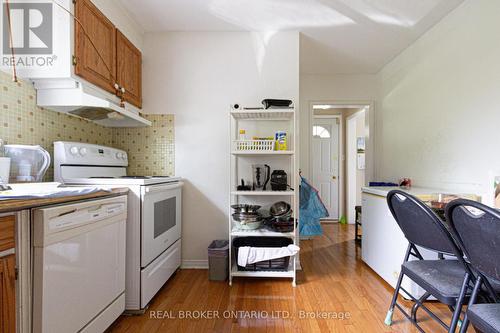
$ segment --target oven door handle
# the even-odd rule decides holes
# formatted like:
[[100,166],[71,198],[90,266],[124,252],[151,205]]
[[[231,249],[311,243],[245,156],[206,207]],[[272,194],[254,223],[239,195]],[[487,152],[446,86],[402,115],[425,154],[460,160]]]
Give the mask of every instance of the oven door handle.
[[145,194],[152,193],[168,190],[171,190],[179,188],[183,186],[183,184],[182,182],[178,182],[176,183],[164,185],[146,186],[144,190]]

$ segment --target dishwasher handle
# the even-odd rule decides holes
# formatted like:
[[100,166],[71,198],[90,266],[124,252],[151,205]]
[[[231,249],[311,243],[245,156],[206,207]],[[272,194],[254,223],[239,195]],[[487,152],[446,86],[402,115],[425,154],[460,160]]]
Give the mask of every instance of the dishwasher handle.
[[49,220],[49,230],[53,230],[65,228],[72,226],[78,226],[84,224],[88,224],[118,215],[126,211],[126,207],[125,203],[112,203],[108,204],[103,204],[76,210],[60,214],[59,216],[54,217]]
[[172,190],[183,187],[183,182],[173,182],[175,183],[170,183],[158,185],[146,186],[143,190],[144,194],[154,193],[164,191]]

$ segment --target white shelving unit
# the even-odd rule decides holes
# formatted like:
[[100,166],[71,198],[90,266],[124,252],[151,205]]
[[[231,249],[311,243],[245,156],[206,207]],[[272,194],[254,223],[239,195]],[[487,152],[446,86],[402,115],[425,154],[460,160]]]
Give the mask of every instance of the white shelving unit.
[[[260,204],[264,210],[269,208],[272,204],[278,201],[286,201],[292,206],[294,219],[298,220],[298,197],[299,183],[298,170],[295,151],[298,145],[296,138],[297,115],[294,109],[252,110],[230,110],[230,164],[229,217],[228,225],[230,246],[230,271],[229,284],[231,285],[234,277],[291,278],[293,286],[296,286],[296,280],[297,260],[295,256],[291,258],[287,271],[239,271],[234,256],[232,245],[234,239],[240,237],[287,237],[293,240],[297,246],[299,241],[297,225],[292,232],[277,232],[264,227],[256,230],[239,230],[232,219],[233,210],[230,206],[234,204]],[[270,184],[267,191],[237,191],[237,186],[241,183],[241,179],[245,180],[245,184],[252,185],[252,164],[268,164],[272,170],[285,170],[288,177],[288,182],[293,190],[281,191],[270,191]],[[287,150],[283,151],[235,150],[234,141],[238,139],[239,129],[245,129],[248,137],[274,137],[276,131],[287,131]]]
[[232,151],[231,154],[234,155],[294,155],[294,151]]
[[231,193],[232,195],[247,196],[295,196],[295,191],[232,191]]

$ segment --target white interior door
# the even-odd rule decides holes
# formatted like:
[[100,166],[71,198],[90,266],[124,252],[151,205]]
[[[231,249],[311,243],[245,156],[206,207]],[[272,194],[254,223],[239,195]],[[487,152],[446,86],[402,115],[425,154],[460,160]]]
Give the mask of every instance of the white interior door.
[[329,212],[329,219],[339,219],[339,118],[314,118],[313,123],[313,146],[312,157],[313,161],[312,176],[312,181],[314,186],[318,190],[323,201]]

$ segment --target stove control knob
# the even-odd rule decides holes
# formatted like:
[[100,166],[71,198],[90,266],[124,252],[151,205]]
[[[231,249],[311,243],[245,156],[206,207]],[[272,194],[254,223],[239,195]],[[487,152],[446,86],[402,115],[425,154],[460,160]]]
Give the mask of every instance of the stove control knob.
[[79,151],[82,156],[85,156],[87,153],[87,149],[85,148],[80,148],[80,149]]
[[119,153],[118,151],[115,155],[116,159],[120,159],[121,155],[120,151]]
[[70,153],[73,155],[77,155],[79,151],[77,147],[75,146],[74,146],[70,148]]
[[124,160],[128,159],[127,158],[127,157],[126,153],[122,153],[121,155],[121,159]]

